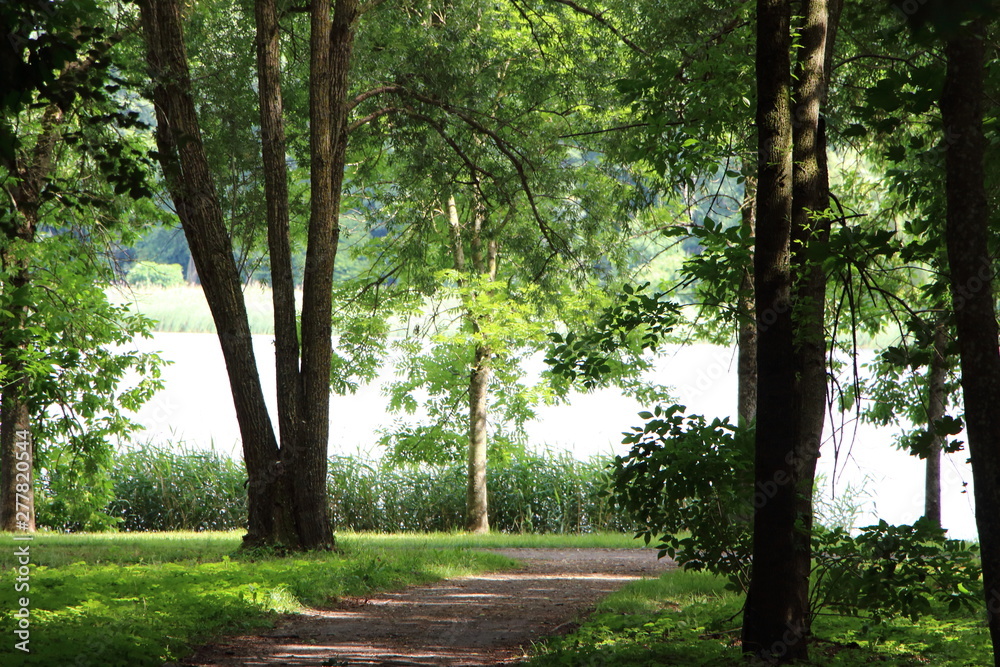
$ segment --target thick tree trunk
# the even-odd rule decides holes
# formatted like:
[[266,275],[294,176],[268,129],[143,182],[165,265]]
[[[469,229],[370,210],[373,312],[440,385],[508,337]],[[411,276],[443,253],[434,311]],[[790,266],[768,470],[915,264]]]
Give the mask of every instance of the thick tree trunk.
[[806,262],[808,247],[826,240],[828,223],[816,217],[826,211],[828,195],[824,134],[820,114],[827,87],[827,23],[829,12],[826,0],[804,0],[802,7],[803,20],[794,92],[790,72],[790,4],[779,0],[758,0],[757,51],[759,177],[758,181],[755,273],[758,332],[758,382],[756,426],[753,572],[744,615],[743,651],[775,663],[806,659],[809,616],[810,535],[812,518],[811,495],[824,422],[826,391],[824,317],[825,277],[821,269]]
[[808,260],[810,250],[828,243],[830,222],[826,214],[829,204],[829,190],[824,123],[821,114],[827,87],[826,65],[828,53],[827,35],[829,10],[827,0],[803,0],[803,23],[793,97],[793,187],[792,236],[793,293],[795,331],[796,405],[798,434],[795,452],[798,526],[794,533],[795,558],[789,565],[789,574],[796,582],[799,606],[807,611],[806,625],[801,629],[803,637],[809,634],[809,581],[811,569],[812,496],[825,419],[827,393],[825,316],[826,276],[822,266]]
[[[948,340],[946,322],[942,316],[936,324],[934,331],[934,341],[931,362],[928,373],[928,396],[927,427],[933,431],[936,422],[945,416],[947,395],[946,393],[947,365],[946,349]],[[932,440],[931,449],[926,462],[925,487],[925,503],[924,518],[930,520],[938,527],[942,527],[941,512],[941,461],[944,436],[935,435]]]
[[253,351],[242,286],[204,149],[192,94],[178,0],[143,0],[140,5],[148,61],[154,81],[152,94],[157,120],[156,139],[166,183],[182,225],[216,325],[234,400],[248,473],[249,523],[245,543],[250,545],[282,543],[294,547],[302,546],[281,493],[283,471],[277,444],[265,404]]
[[790,42],[789,32],[790,8],[788,0],[757,0],[757,93],[758,163],[757,220],[754,267],[756,313],[758,320],[758,372],[754,475],[754,539],[752,573],[744,614],[743,651],[760,656],[805,657],[805,646],[801,641],[807,610],[802,607],[798,581],[789,576],[788,565],[796,560],[795,520],[796,516],[795,458],[797,415],[788,411],[795,403],[795,367],[791,353],[794,344],[791,311],[790,235],[792,208],[792,161]]
[[983,119],[984,67],[983,21],[977,20],[946,44],[947,73],[940,103],[945,134],[948,139],[946,155],[946,233],[952,297],[960,356],[961,378],[965,408],[965,417],[975,490],[976,516],[980,542],[988,624],[994,648],[994,664],[1000,667],[1000,514],[996,511],[1000,504],[1000,412],[995,408],[1000,402],[1000,348],[992,282],[994,274],[993,262],[989,252],[988,208],[985,188]]
[[340,234],[339,215],[347,145],[348,81],[358,0],[336,0],[332,22],[328,0],[312,0],[310,97],[311,207],[303,291],[301,372],[302,400],[299,410],[301,422],[289,458],[294,461],[296,516],[305,545],[312,548],[332,547],[333,539],[326,499],[329,427],[333,270]]

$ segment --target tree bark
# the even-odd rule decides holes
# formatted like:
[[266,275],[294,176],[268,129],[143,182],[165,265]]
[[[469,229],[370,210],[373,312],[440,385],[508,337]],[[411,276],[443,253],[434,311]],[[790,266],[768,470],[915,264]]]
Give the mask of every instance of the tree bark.
[[[756,416],[757,394],[757,324],[755,314],[753,267],[752,262],[744,268],[738,300],[738,426],[747,427],[753,424]],[[751,237],[755,234],[756,220],[756,178],[748,175],[745,179],[745,189],[743,205],[741,210],[742,224],[748,229]]]
[[[948,367],[946,353],[947,341],[947,330],[945,318],[941,317],[935,325],[931,363],[928,372],[928,396],[927,427],[933,432],[934,424],[945,416],[947,395],[946,390],[947,371]],[[940,529],[942,527],[941,510],[941,461],[944,436],[934,435],[931,444],[931,450],[926,461],[925,488],[925,503],[924,518],[929,520]]]
[[988,624],[994,648],[994,664],[1000,667],[1000,516],[995,509],[1000,506],[1000,413],[995,409],[1000,402],[1000,348],[992,282],[995,271],[989,251],[988,209],[985,185],[984,152],[985,142],[982,129],[984,85],[984,23],[981,19],[973,22],[948,41],[945,49],[947,72],[940,102],[946,143],[946,233],[948,260],[951,274],[951,290],[960,357],[961,381],[965,406],[965,419],[974,481],[977,524],[979,535]]
[[[804,0],[801,10],[803,16],[794,91],[791,76],[790,3],[779,0],[759,0],[757,41],[758,129],[759,165],[755,259],[756,307],[758,322],[758,370],[755,459],[753,571],[744,614],[743,651],[773,663],[807,659],[810,612],[809,608],[810,542],[812,518],[811,495],[824,422],[826,395],[824,312],[825,273],[807,260],[810,246],[826,242],[829,223],[823,216],[829,204],[825,138],[821,112],[828,84],[827,64],[832,48],[826,39],[831,9],[825,0]],[[839,5],[832,11],[839,17]]]
[[803,22],[793,98],[793,179],[792,246],[794,322],[795,330],[796,404],[799,431],[795,455],[797,500],[794,559],[789,568],[789,574],[797,583],[798,605],[806,610],[806,622],[801,631],[804,636],[810,635],[809,582],[811,567],[812,499],[816,469],[824,429],[827,397],[825,310],[826,276],[821,264],[809,260],[810,250],[828,244],[830,230],[829,207],[829,180],[827,164],[825,126],[821,113],[826,97],[828,78],[826,68],[829,52],[827,37],[830,11],[828,0],[804,0],[802,6]]
[[328,0],[312,0],[310,96],[311,203],[303,292],[301,369],[302,397],[300,408],[301,422],[289,458],[294,461],[296,514],[304,543],[311,548],[333,546],[333,540],[326,499],[326,482],[328,461],[333,273],[340,232],[339,215],[347,145],[348,81],[358,0],[336,0],[331,21]]
[[[0,394],[0,530],[15,532],[35,532],[34,473],[35,449],[28,399],[30,384],[23,361],[23,354],[29,343],[26,329],[29,305],[20,300],[14,300],[3,318],[3,334],[0,338],[0,361],[8,373]],[[4,229],[5,242],[0,257],[5,273],[11,277],[3,290],[9,293],[26,292],[31,284],[30,260],[24,255],[25,246],[34,242],[42,203],[42,191],[50,176],[53,152],[60,136],[58,130],[64,119],[64,111],[52,103],[43,114],[40,133],[34,147],[24,159],[15,158],[14,163],[7,166],[13,177],[5,192],[14,207],[14,221]]]
[[[467,303],[466,310],[476,342],[474,347],[473,360],[469,381],[469,450],[466,524],[468,532],[483,533],[489,532],[487,474],[489,383],[491,372],[492,351],[484,341],[481,325],[472,303]],[[478,276],[492,281],[496,279],[497,261],[497,241],[485,238],[485,216],[481,205],[473,205],[470,247],[473,269]],[[468,298],[474,302],[477,295],[473,294]],[[460,243],[455,248],[462,248]]]
[[803,641],[782,642],[784,637],[799,638],[804,629],[806,610],[801,606],[796,583],[788,574],[788,564],[795,560],[794,526],[796,510],[795,465],[796,415],[788,410],[795,402],[795,368],[790,352],[794,344],[791,311],[790,235],[792,208],[792,158],[790,41],[790,6],[788,0],[758,0],[756,56],[757,72],[758,184],[754,268],[756,313],[758,320],[758,371],[754,474],[754,540],[752,574],[745,609],[742,635],[744,652],[764,657],[775,655],[805,657]]
[[283,472],[276,440],[264,399],[252,346],[249,324],[241,290],[242,286],[212,176],[205,153],[192,94],[178,0],[143,0],[140,5],[148,62],[153,78],[152,96],[157,118],[156,139],[166,183],[186,236],[218,332],[233,396],[248,474],[249,524],[244,543],[249,545],[281,543],[293,547],[302,545],[280,493]]

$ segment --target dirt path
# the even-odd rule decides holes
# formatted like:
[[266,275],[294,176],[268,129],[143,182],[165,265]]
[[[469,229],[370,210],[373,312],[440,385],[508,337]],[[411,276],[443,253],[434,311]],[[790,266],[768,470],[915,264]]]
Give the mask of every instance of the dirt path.
[[313,610],[281,620],[275,629],[256,635],[230,638],[202,648],[182,664],[214,667],[387,665],[396,666],[436,665],[475,666],[513,664],[524,658],[533,641],[545,636],[570,631],[581,616],[592,609],[597,600],[634,579],[656,576],[672,564],[657,560],[653,549],[502,549],[493,551],[521,560],[525,566],[516,570],[459,578],[360,600],[347,601],[334,610]]

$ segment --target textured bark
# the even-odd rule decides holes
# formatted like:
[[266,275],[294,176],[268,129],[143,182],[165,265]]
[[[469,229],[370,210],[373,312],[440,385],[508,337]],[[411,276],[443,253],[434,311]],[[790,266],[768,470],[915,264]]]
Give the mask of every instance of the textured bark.
[[803,642],[782,642],[787,633],[794,640],[804,629],[805,609],[801,608],[796,584],[788,575],[788,564],[794,560],[795,484],[794,454],[796,438],[796,415],[788,411],[795,401],[795,369],[792,358],[793,334],[791,311],[790,235],[792,207],[792,161],[790,42],[789,34],[790,8],[788,0],[757,0],[757,107],[758,149],[757,218],[754,265],[756,311],[758,320],[758,375],[754,469],[755,485],[752,574],[744,614],[743,651],[760,656],[775,655],[787,645],[783,655],[803,656]]
[[988,624],[994,648],[994,664],[1000,666],[1000,516],[995,509],[1000,506],[1000,413],[995,409],[1000,402],[1000,348],[992,282],[994,269],[989,250],[988,213],[984,166],[985,141],[982,133],[984,68],[983,22],[975,21],[946,44],[947,73],[940,103],[946,140],[946,232],[948,259],[951,275],[951,290],[958,342],[967,434],[974,481],[977,524],[980,542]]
[[[946,357],[947,335],[946,321],[942,318],[935,324],[934,341],[931,362],[928,373],[928,392],[927,427],[933,429],[935,422],[944,417],[946,408],[946,383],[948,366]],[[925,503],[924,518],[930,520],[938,527],[942,527],[941,512],[941,465],[942,449],[945,437],[935,435],[932,440],[931,449],[926,462],[925,487]]]
[[[803,0],[803,24],[793,98],[793,160],[792,261],[795,273],[792,290],[794,306],[795,340],[796,411],[798,432],[795,452],[797,500],[794,559],[789,565],[789,576],[795,580],[799,606],[805,609],[809,619],[809,580],[811,569],[811,537],[813,518],[812,498],[817,461],[820,453],[827,403],[826,341],[824,322],[826,291],[826,276],[823,267],[808,260],[809,252],[816,246],[825,246],[829,241],[830,221],[826,214],[829,204],[829,188],[824,123],[821,113],[826,96],[828,75],[825,68],[829,51],[827,40],[829,8],[827,0]],[[807,636],[811,632],[807,621],[801,632]]]
[[301,544],[280,493],[282,471],[277,444],[265,403],[253,351],[248,320],[232,248],[204,149],[192,94],[178,0],[144,0],[140,5],[148,62],[154,80],[152,94],[157,120],[156,139],[166,183],[182,225],[216,325],[234,400],[248,473],[249,524],[245,544],[280,543],[294,547]]
[[826,0],[804,0],[794,91],[790,74],[790,3],[779,0],[758,0],[757,62],[759,167],[755,261],[756,304],[758,323],[758,386],[756,419],[753,571],[744,614],[743,650],[771,662],[784,663],[807,658],[812,488],[823,428],[826,391],[824,316],[825,276],[821,269],[806,260],[810,245],[826,243],[829,222],[820,216],[829,205],[825,136],[820,113],[828,85],[826,66],[833,48],[827,41],[829,16],[839,17],[839,5],[831,10]]
[[[756,416],[757,394],[757,324],[755,314],[753,268],[752,264],[745,267],[741,281],[738,305],[739,313],[738,348],[738,423],[742,428],[753,424]],[[749,229],[751,236],[755,233],[756,221],[756,179],[748,176],[745,180],[745,191],[743,205],[741,211],[743,225]]]
[[[477,340],[469,382],[469,447],[466,528],[470,532],[483,533],[489,530],[488,512],[487,465],[488,435],[488,406],[492,353],[488,345],[481,341],[482,328],[470,304],[466,304],[467,315]],[[494,240],[486,238],[484,229],[485,217],[481,206],[473,206],[470,246],[472,266],[477,275],[492,281],[496,279],[498,243]],[[462,248],[460,243],[455,248]]]
[[[29,307],[23,303],[12,303],[3,319],[3,334],[0,338],[0,361],[7,370],[6,382],[0,390],[0,531],[35,532],[34,483],[33,472],[35,452],[28,401],[30,386],[23,367],[22,354],[28,344],[25,330]],[[13,245],[34,243],[42,200],[42,191],[50,176],[54,148],[60,137],[59,130],[65,114],[57,105],[50,105],[43,114],[40,133],[34,146],[27,156],[6,165],[12,176],[5,187],[5,193],[15,210],[12,224],[3,230],[5,238],[0,260],[10,277],[5,292],[29,288],[31,280],[30,262]]]
[[296,512],[303,541],[310,547],[332,546],[332,534],[327,507],[326,483],[328,459],[333,273],[340,232],[339,215],[347,143],[348,81],[357,7],[357,0],[337,0],[331,21],[328,0],[312,0],[310,98],[311,205],[303,291],[301,366],[302,400],[296,441],[287,443],[293,448],[289,453],[295,469],[295,496]]

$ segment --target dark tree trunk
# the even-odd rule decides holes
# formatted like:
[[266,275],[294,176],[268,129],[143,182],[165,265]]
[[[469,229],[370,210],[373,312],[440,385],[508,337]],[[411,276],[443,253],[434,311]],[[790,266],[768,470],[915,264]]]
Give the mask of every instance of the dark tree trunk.
[[[742,427],[747,427],[753,424],[756,416],[757,394],[757,324],[755,315],[753,268],[752,263],[743,269],[738,302],[739,319],[738,340],[738,424]],[[748,175],[745,179],[745,190],[743,204],[741,211],[743,226],[748,228],[751,238],[754,234],[756,222],[756,178]]]
[[788,412],[795,403],[795,367],[791,353],[794,341],[791,312],[790,235],[792,208],[792,160],[790,46],[789,28],[790,8],[788,0],[757,0],[757,109],[758,149],[757,218],[754,267],[756,313],[758,320],[758,372],[755,452],[754,537],[752,575],[744,614],[743,651],[762,656],[781,654],[804,658],[803,642],[783,642],[784,637],[797,638],[804,628],[806,610],[801,607],[796,583],[788,574],[788,565],[795,560],[794,526],[796,513],[795,467],[796,415]]
[[280,543],[302,549],[329,548],[334,545],[327,504],[326,484],[328,448],[332,321],[332,277],[339,236],[339,211],[347,142],[348,78],[357,10],[357,0],[337,0],[332,18],[329,1],[315,0],[311,3],[310,102],[311,204],[303,299],[301,349],[296,331],[289,234],[288,195],[280,78],[280,47],[276,8],[271,0],[259,0],[255,7],[262,141],[268,216],[268,237],[274,292],[280,448],[263,400],[238,273],[202,142],[193,100],[177,0],[143,0],[141,7],[149,62],[154,78],[153,97],[157,113],[157,141],[164,173],[219,332],[240,425],[249,477],[250,523],[245,545]]
[[[294,461],[288,460],[297,436],[302,390],[299,374],[299,348],[289,231],[288,190],[280,67],[280,35],[277,10],[273,0],[258,0],[255,4],[256,40],[262,152],[268,227],[268,244],[274,317],[277,401],[279,431],[279,455],[281,468],[284,473],[277,483],[276,493],[289,500],[292,495],[291,486],[294,475]],[[282,502],[283,521],[294,524],[292,501]]]
[[759,0],[757,44],[758,127],[759,166],[755,262],[756,310],[758,321],[758,381],[755,456],[753,571],[744,614],[743,651],[774,663],[806,659],[810,612],[809,607],[810,541],[812,518],[811,495],[824,422],[826,391],[824,316],[825,274],[806,260],[810,245],[826,243],[829,222],[823,218],[828,198],[825,137],[820,113],[826,94],[831,46],[827,43],[828,19],[832,12],[839,17],[839,6],[831,10],[825,0],[804,0],[801,10],[803,16],[794,92],[790,72],[790,3],[779,0]]
[[300,420],[289,458],[294,463],[296,516],[305,545],[312,548],[333,546],[333,540],[327,505],[326,485],[328,456],[332,322],[332,294],[334,265],[339,239],[339,214],[347,145],[348,81],[358,0],[336,0],[331,22],[328,0],[312,0],[310,97],[311,203],[303,292],[301,368],[302,400],[298,407]]
[[[945,416],[947,395],[946,390],[947,371],[948,367],[946,350],[948,341],[946,321],[942,316],[936,324],[934,331],[934,341],[931,362],[928,373],[928,396],[927,427],[933,431],[936,422]],[[925,504],[924,517],[940,528],[942,524],[941,515],[941,461],[944,436],[935,435],[932,440],[931,449],[926,462],[925,489]]]
[[148,61],[153,79],[152,95],[157,117],[156,139],[166,183],[186,236],[217,330],[226,365],[243,443],[243,450],[248,472],[249,524],[245,544],[282,543],[293,547],[302,546],[280,492],[283,471],[275,438],[261,388],[239,276],[215,187],[204,149],[192,94],[178,0],[143,0],[140,5]]
[[809,579],[811,570],[812,496],[825,419],[827,393],[825,316],[826,276],[822,266],[807,259],[811,250],[828,243],[830,223],[826,213],[829,206],[829,189],[824,122],[821,116],[827,88],[826,64],[828,55],[827,35],[829,10],[827,0],[805,0],[802,4],[803,22],[793,98],[793,180],[792,247],[794,320],[795,326],[796,404],[798,434],[795,453],[798,527],[794,532],[795,558],[789,565],[789,576],[795,579],[800,607],[806,609],[806,622],[801,631],[803,638],[809,634]]
[[994,664],[1000,667],[1000,515],[996,512],[1000,504],[1000,412],[995,408],[1000,402],[1000,345],[992,284],[994,269],[989,250],[988,210],[984,178],[984,139],[982,130],[984,83],[984,23],[980,20],[972,23],[946,44],[947,73],[940,103],[947,146],[946,157],[946,232],[952,296],[958,342],[967,434],[972,465],[988,624],[994,648]]

